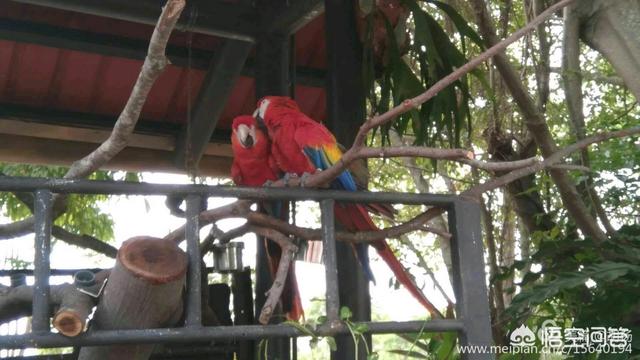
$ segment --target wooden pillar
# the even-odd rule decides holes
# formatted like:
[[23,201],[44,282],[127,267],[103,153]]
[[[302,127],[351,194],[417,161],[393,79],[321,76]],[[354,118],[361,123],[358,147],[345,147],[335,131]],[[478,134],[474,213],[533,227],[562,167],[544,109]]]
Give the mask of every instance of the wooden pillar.
[[[365,117],[365,101],[362,74],[362,48],[357,34],[353,1],[335,0],[325,0],[325,10],[328,76],[327,81],[327,117],[326,124],[340,143],[348,147],[352,144],[358,129]],[[367,321],[371,319],[371,309],[369,291],[369,284],[349,244],[337,241],[336,245],[339,285],[339,294],[341,306],[347,306],[353,312],[354,320]],[[336,336],[338,350],[332,353],[332,359],[355,359],[355,348],[351,336]],[[361,344],[358,354],[358,359],[366,359],[365,346]],[[371,342],[369,336],[367,342]]]
[[[290,35],[281,33],[264,33],[257,38],[256,49],[256,70],[255,79],[257,100],[265,96],[274,95],[290,96]],[[257,241],[255,313],[259,315],[266,300],[266,291],[271,287],[272,281],[263,237],[258,237]],[[268,359],[287,360],[291,358],[290,339],[276,338],[268,338]],[[272,6],[281,1],[267,0],[257,1],[258,12],[262,8]],[[278,317],[276,313],[272,320],[273,322]]]
[[[101,296],[90,329],[101,330],[157,328],[175,325],[182,315],[182,300],[187,264],[186,254],[174,242],[150,237],[135,237],[124,242],[118,253],[116,263],[110,274],[109,279]],[[79,360],[145,360],[150,357],[154,344],[143,345],[124,345],[85,347],[80,350]]]

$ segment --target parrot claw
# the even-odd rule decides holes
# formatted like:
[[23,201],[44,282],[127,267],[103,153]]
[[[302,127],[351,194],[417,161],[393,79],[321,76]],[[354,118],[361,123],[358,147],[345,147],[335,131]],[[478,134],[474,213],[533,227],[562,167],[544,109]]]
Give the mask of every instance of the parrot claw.
[[304,188],[305,186],[305,184],[306,180],[313,174],[307,173],[309,172],[304,172],[300,178],[300,182],[299,186]]
[[265,187],[271,187],[274,183],[273,181],[269,180],[267,180],[267,182],[266,180],[262,186]]
[[296,178],[298,177],[297,174],[293,173],[285,173],[283,177],[284,182],[286,187],[289,187],[289,183],[290,179]]

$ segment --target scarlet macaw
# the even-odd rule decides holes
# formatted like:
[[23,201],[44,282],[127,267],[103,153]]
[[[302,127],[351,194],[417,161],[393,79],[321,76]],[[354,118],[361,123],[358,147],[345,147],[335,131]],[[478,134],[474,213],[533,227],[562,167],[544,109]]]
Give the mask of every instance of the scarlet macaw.
[[[327,128],[302,113],[295,101],[287,97],[277,96],[269,96],[260,100],[254,115],[258,121],[258,125],[266,127],[269,137],[272,141],[271,154],[281,172],[299,175],[312,174],[318,170],[324,170],[337,163],[343,154],[334,136]],[[442,317],[439,312],[416,285],[404,267],[395,256],[385,240],[381,240],[370,243],[389,267],[402,285],[434,316]],[[336,203],[335,214],[338,221],[349,231],[372,231],[379,230],[372,220],[365,205]],[[350,191],[357,191],[357,185],[350,171],[344,170],[331,184],[331,188]],[[367,244],[358,244],[356,251],[367,276],[373,280],[366,256]],[[376,210],[380,207],[373,205],[368,208]]]
[[[257,128],[253,116],[237,116],[233,121],[231,142],[234,156],[231,171],[232,179],[236,185],[247,186],[261,186],[268,182],[279,179],[279,171],[270,155],[270,141],[263,131]],[[303,314],[301,300],[295,274],[295,261],[290,266],[286,284],[281,297],[283,310],[291,320],[297,321]],[[270,270],[273,277],[281,258],[281,249],[277,244],[269,240],[265,240],[265,246],[270,262]],[[261,209],[276,217],[286,212],[283,204],[261,204]]]

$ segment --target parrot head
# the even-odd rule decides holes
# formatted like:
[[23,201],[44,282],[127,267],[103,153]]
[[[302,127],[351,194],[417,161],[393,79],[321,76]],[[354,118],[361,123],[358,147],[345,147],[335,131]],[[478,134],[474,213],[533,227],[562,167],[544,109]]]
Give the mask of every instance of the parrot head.
[[248,115],[244,115],[234,118],[232,125],[232,147],[236,150],[244,149],[261,148],[267,145],[262,132],[256,129],[255,121],[253,117]]
[[284,111],[293,111],[300,112],[300,109],[297,103],[289,97],[283,96],[268,96],[258,100],[257,107],[253,115],[259,125],[268,127],[277,126],[280,119],[280,113]]

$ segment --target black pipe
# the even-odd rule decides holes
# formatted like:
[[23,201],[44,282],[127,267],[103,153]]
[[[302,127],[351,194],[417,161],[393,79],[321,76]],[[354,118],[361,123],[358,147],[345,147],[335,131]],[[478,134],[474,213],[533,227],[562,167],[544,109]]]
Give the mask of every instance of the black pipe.
[[[239,326],[227,326],[192,328],[170,328],[127,330],[99,330],[82,334],[73,338],[63,336],[59,334],[47,333],[0,336],[0,348],[49,347],[94,346],[117,344],[168,343],[209,342],[214,340],[227,339],[259,339],[267,337],[307,337],[307,334],[289,325],[241,325]],[[356,327],[359,323],[366,327],[365,333],[375,334],[394,333],[441,332],[463,331],[463,322],[459,320],[430,320],[428,321],[391,322],[369,322],[355,323]],[[339,334],[349,334],[349,329],[343,325],[338,326],[320,326],[317,331],[317,336],[331,336]]]
[[323,200],[321,203],[321,220],[323,239],[324,258],[326,282],[326,312],[328,324],[332,324],[340,320],[339,315],[339,311],[340,303],[338,277],[336,248],[335,237],[335,233],[334,200]]
[[289,188],[265,187],[239,187],[195,185],[154,184],[141,182],[134,182],[56,179],[19,177],[1,177],[0,182],[0,191],[34,191],[38,189],[45,189],[58,193],[95,194],[124,195],[165,195],[176,194],[185,195],[189,194],[218,197],[231,197],[244,199],[267,200],[313,200],[317,201],[331,199],[346,202],[386,203],[398,203],[416,205],[420,204],[436,206],[449,206],[459,198],[453,195],[375,192],[356,192],[322,189],[316,189],[295,187]]
[[50,329],[49,316],[49,284],[50,262],[49,258],[50,252],[51,229],[52,217],[52,194],[47,190],[37,190],[35,194],[35,245],[34,268],[34,288],[32,318],[32,327],[34,332],[48,332]]
[[186,227],[187,251],[189,260],[188,269],[186,304],[186,312],[185,325],[188,327],[198,327],[202,326],[202,313],[201,280],[202,276],[201,269],[201,257],[199,245],[199,213],[202,211],[201,206],[201,197],[197,195],[188,195],[186,203],[187,222]]

